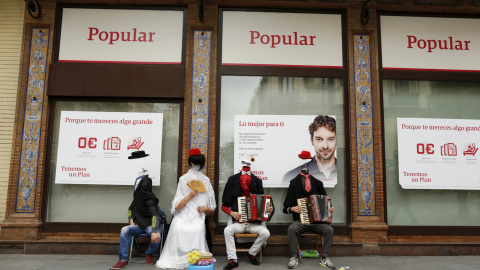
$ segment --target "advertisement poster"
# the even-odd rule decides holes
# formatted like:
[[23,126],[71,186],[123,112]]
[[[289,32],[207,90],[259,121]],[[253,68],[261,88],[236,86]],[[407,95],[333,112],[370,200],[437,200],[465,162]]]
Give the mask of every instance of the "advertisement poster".
[[405,189],[439,189],[480,190],[480,164],[478,160],[478,148],[480,140],[480,120],[446,119],[408,118],[397,118],[399,177],[400,185]]
[[[142,169],[146,169],[155,186],[160,185],[160,174],[162,143],[163,113],[96,112],[74,111],[62,111],[61,114],[57,154],[55,184],[87,184],[110,185],[133,185],[136,177]],[[127,158],[135,151],[145,151],[149,156],[143,158],[133,159]]]
[[[234,168],[235,173],[239,172],[242,168],[241,160],[247,156],[253,157],[255,161],[252,163],[251,168],[252,173],[263,180],[263,187],[281,187],[288,188],[290,182],[308,162],[313,162],[312,165],[316,167],[313,159],[301,159],[298,155],[303,151],[309,151],[314,158],[315,154],[315,149],[310,139],[309,126],[317,115],[235,115],[235,129],[234,142],[235,148],[234,153],[235,157]],[[323,181],[325,187],[334,187],[337,182],[336,165],[335,170],[329,173],[328,177],[320,177],[312,169],[310,174],[318,179]],[[330,150],[333,159],[336,163],[336,143],[334,148]]]

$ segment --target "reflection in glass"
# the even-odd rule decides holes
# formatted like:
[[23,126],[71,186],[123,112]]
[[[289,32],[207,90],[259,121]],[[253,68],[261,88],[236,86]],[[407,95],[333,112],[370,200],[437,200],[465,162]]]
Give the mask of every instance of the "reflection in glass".
[[46,222],[74,222],[97,223],[128,223],[127,212],[133,197],[133,184],[135,179],[132,179],[132,186],[104,185],[93,185],[55,184],[55,176],[58,145],[59,125],[61,111],[86,111],[109,112],[136,112],[163,113],[164,120],[163,127],[161,177],[161,185],[152,187],[154,192],[160,201],[159,205],[166,213],[169,220],[171,216],[169,209],[176,190],[177,182],[180,104],[171,103],[147,103],[111,102],[56,101],[55,105],[52,145],[48,183],[49,181]]
[[[219,177],[219,203],[221,200],[224,188],[229,176],[235,174],[234,169],[234,115],[335,115],[337,122],[337,133],[338,183],[336,188],[326,190],[335,205],[334,224],[345,224],[347,215],[346,211],[345,146],[344,90],[343,79],[333,78],[287,77],[263,76],[222,76],[221,83],[221,97]],[[276,209],[276,213],[270,223],[288,223],[292,221],[291,215],[282,214],[284,200],[287,192],[287,188],[269,188],[264,191],[273,197]],[[227,215],[220,211],[219,218],[219,223],[226,223]],[[282,160],[279,158],[271,161],[282,165]],[[308,134],[308,128],[304,131]],[[258,168],[251,167],[256,171]]]
[[397,117],[414,118],[465,119],[480,119],[480,110],[478,104],[480,93],[480,83],[476,82],[421,81],[397,80],[383,80],[385,150],[386,170],[388,225],[459,226],[477,226],[480,219],[480,190],[458,190],[402,189],[399,183],[398,160]]

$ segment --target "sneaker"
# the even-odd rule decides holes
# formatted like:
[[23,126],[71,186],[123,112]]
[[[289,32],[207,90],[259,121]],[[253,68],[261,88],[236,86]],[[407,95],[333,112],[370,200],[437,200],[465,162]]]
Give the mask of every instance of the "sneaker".
[[124,262],[120,260],[119,260],[116,265],[113,266],[109,269],[114,270],[121,269],[125,268],[129,266],[128,262]]
[[251,255],[248,253],[244,256],[254,265],[260,265],[260,264],[257,259],[256,256]]
[[227,265],[224,266],[223,269],[226,270],[237,268],[239,266],[238,262],[237,262],[233,260],[229,260],[227,264]]
[[153,263],[154,265],[154,261],[153,258],[151,254],[146,254],[146,264],[152,265]]
[[289,269],[293,269],[297,267],[298,265],[298,258],[296,257],[291,257],[290,262],[289,260],[288,267]]
[[324,258],[320,259],[320,261],[319,266],[332,269],[335,269],[335,265],[331,262],[329,258],[327,257],[328,258]]

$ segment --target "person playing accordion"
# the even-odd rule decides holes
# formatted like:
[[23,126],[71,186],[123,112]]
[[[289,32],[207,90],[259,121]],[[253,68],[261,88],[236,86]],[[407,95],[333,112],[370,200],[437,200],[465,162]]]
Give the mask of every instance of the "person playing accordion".
[[[254,265],[260,264],[256,257],[257,254],[268,239],[270,235],[269,230],[263,225],[261,221],[254,221],[242,223],[238,222],[241,217],[238,205],[238,198],[243,196],[248,197],[252,194],[264,194],[262,180],[250,172],[250,166],[254,161],[254,157],[242,158],[243,167],[241,172],[229,177],[224,190],[222,198],[222,211],[231,217],[233,223],[229,223],[224,232],[228,262],[223,269],[230,269],[237,268],[238,264],[235,244],[234,239],[234,234],[246,232],[259,234],[257,238],[245,256]],[[271,203],[272,206],[268,207],[265,212],[269,215],[268,220],[270,220],[274,213],[273,199]]]
[[[293,223],[289,225],[287,234],[288,238],[289,249],[291,256],[288,266],[289,270],[298,266],[297,235],[304,233],[306,231],[310,231],[324,236],[324,242],[322,246],[322,253],[319,265],[326,268],[334,269],[335,267],[328,257],[333,238],[334,229],[328,223],[321,223],[303,224],[300,220],[300,215],[302,212],[302,207],[298,205],[297,199],[306,198],[311,195],[327,195],[322,182],[309,174],[307,169],[303,169],[298,175],[291,180],[284,203],[283,213],[288,214],[292,214],[293,219]],[[309,151],[301,151],[303,152],[298,156],[303,159],[312,159]],[[333,207],[328,209],[332,214],[334,210]]]

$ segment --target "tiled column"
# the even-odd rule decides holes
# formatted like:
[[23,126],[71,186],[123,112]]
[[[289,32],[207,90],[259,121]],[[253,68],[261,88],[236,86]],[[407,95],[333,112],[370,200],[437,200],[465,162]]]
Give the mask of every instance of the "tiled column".
[[372,55],[370,34],[353,34],[353,53],[354,83],[353,87],[355,107],[355,125],[354,129],[355,133],[356,149],[353,151],[356,171],[356,179],[352,179],[354,211],[353,215],[352,232],[352,242],[364,242],[364,252],[367,254],[376,254],[378,251],[378,243],[385,240],[387,227],[383,220],[383,216],[379,214],[379,197],[383,203],[383,194],[378,192],[376,179],[375,166],[375,148],[374,127],[372,79],[372,68],[371,59]]
[[[209,124],[210,85],[211,59],[211,31],[194,31],[193,60],[192,80],[191,111],[190,148],[199,148],[208,160]],[[204,170],[205,174],[208,175],[208,162],[206,162]]]
[[375,169],[374,158],[374,133],[372,107],[372,90],[371,63],[370,35],[354,35],[354,75],[355,107],[356,137],[357,147],[356,151],[357,183],[357,216],[376,216],[376,211]]
[[41,199],[42,185],[38,183],[39,174],[43,173],[43,170],[39,170],[40,157],[40,150],[42,139],[42,127],[44,108],[46,79],[50,29],[46,28],[31,28],[30,38],[31,36],[29,51],[25,52],[29,55],[25,94],[23,96],[25,101],[19,104],[24,104],[23,113],[23,123],[16,123],[22,127],[19,150],[19,155],[18,167],[11,169],[19,171],[11,175],[17,175],[14,185],[10,184],[10,198],[15,199],[6,206],[10,208],[14,205],[13,210],[8,211],[8,215],[2,224],[1,239],[37,239],[39,227],[41,223],[38,217],[41,202],[37,201]]

